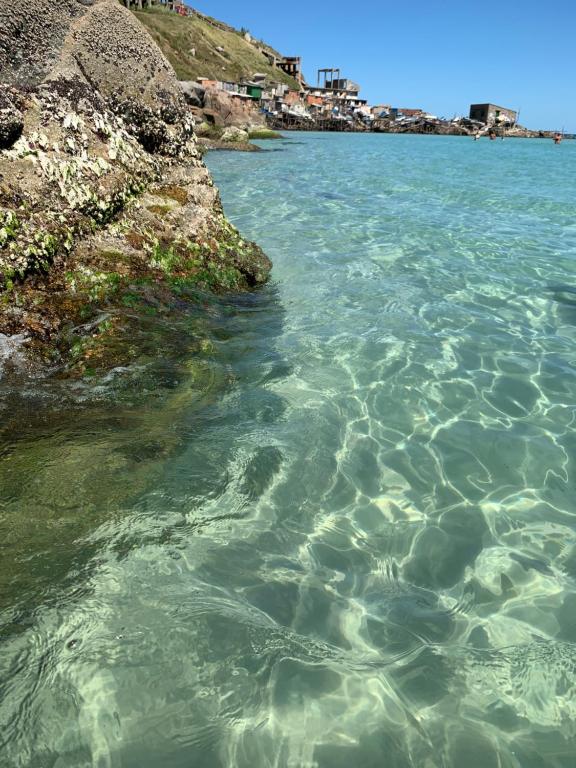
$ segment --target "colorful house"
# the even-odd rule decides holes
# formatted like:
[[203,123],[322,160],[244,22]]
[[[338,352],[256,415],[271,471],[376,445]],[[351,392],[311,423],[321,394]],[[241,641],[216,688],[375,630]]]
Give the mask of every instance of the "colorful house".
[[253,99],[258,101],[262,99],[263,91],[264,89],[261,83],[248,82],[243,84],[246,89],[246,94]]

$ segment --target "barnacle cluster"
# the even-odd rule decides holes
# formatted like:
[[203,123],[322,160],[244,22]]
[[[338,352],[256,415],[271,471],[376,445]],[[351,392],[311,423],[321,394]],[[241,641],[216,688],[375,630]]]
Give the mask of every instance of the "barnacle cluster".
[[75,236],[106,222],[152,179],[157,177],[160,169],[160,160],[145,152],[126,128],[122,118],[105,109],[97,110],[90,106],[83,115],[69,108],[70,103],[61,98],[55,100],[52,94],[38,93],[32,97],[32,112],[38,116],[32,130],[24,132],[11,148],[2,153],[5,160],[19,160],[24,175],[34,173],[44,184],[44,204],[24,202],[15,210],[0,208],[0,266],[5,282],[15,276],[24,277],[28,272],[46,269],[59,249],[70,250]]
[[243,240],[237,231],[226,222],[215,187],[197,152],[192,117],[175,98],[173,106],[158,99],[155,106],[89,92],[82,81],[54,81],[22,96],[23,131],[10,147],[0,151],[0,333],[25,333],[41,349],[66,356],[70,351],[83,360],[104,339],[121,332],[121,321],[102,335],[101,321],[113,308],[121,318],[123,308],[136,306],[148,312],[147,300],[138,297],[159,292],[165,302],[185,290],[245,290],[265,280],[271,264],[258,247]]

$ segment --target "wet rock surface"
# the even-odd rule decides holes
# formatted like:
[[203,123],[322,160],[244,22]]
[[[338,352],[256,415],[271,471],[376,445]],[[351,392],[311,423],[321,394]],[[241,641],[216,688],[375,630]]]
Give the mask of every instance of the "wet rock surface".
[[168,292],[185,283],[201,290],[223,291],[251,288],[265,281],[271,264],[258,247],[243,240],[224,218],[218,194],[197,150],[193,120],[173,70],[139,22],[115,0],[65,0],[56,7],[46,0],[0,4],[0,239],[0,334],[25,334],[29,346],[44,355],[66,357],[68,351],[114,333],[114,324],[102,319],[137,290]]

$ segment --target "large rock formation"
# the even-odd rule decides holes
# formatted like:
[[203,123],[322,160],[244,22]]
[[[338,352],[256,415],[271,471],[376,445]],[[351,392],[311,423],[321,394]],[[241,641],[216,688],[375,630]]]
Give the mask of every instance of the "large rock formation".
[[201,119],[210,118],[214,125],[223,127],[232,126],[247,130],[254,128],[266,126],[265,118],[256,105],[252,100],[241,100],[224,91],[211,87],[205,90],[204,109],[200,114]]
[[2,0],[0,7],[0,69],[3,81],[11,85],[31,87],[60,78],[80,77],[103,96],[118,92],[153,106],[160,100],[166,102],[179,98],[176,77],[171,67],[153,41],[131,14],[113,0],[28,0]]
[[115,0],[0,0],[0,289],[4,292],[0,312],[0,333],[24,332],[39,347],[70,346],[70,328],[78,328],[78,318],[97,317],[99,308],[118,300],[134,281],[169,287],[176,281],[218,290],[254,287],[265,280],[271,264],[257,246],[245,242],[225,220],[216,189],[197,152],[191,115],[171,66],[135,17]]

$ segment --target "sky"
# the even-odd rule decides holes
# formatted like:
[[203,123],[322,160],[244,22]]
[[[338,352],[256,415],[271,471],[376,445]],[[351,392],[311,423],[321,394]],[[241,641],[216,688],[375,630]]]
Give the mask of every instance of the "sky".
[[310,0],[292,0],[288,3],[228,0],[189,0],[190,6],[239,28],[247,28],[254,37],[264,40],[285,55],[300,55],[303,60],[303,71],[309,82],[316,83],[316,69],[326,67],[340,67],[343,75],[361,85],[361,96],[371,103],[422,109],[441,117],[468,114],[469,104],[489,102],[520,111],[519,123],[530,128],[576,132],[576,0],[558,0],[546,3],[541,0],[501,0],[478,2],[471,0],[404,0],[390,1],[364,0],[317,2]]

